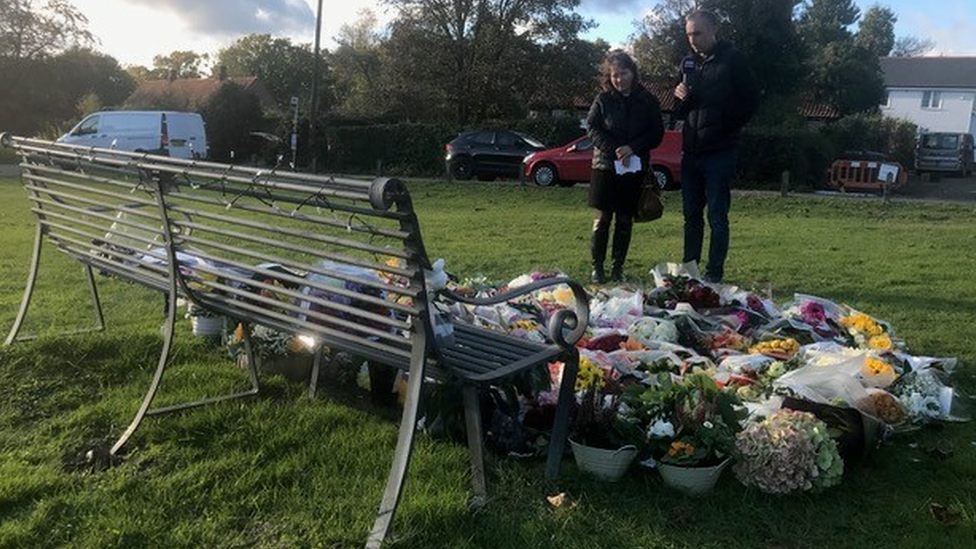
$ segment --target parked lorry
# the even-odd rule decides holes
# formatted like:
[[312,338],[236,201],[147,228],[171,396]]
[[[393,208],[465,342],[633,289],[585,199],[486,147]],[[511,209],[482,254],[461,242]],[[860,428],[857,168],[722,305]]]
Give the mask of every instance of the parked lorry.
[[151,153],[179,158],[208,158],[209,151],[204,122],[199,113],[168,111],[104,111],[90,114],[67,133],[58,138],[58,142],[102,148]]

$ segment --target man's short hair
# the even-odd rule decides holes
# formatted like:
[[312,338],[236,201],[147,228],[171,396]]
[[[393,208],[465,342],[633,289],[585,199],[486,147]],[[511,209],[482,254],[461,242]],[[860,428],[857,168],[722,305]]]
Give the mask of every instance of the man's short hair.
[[720,18],[713,12],[708,10],[700,9],[692,12],[686,16],[685,21],[690,22],[693,20],[701,20],[705,22],[713,29],[718,29],[720,22]]

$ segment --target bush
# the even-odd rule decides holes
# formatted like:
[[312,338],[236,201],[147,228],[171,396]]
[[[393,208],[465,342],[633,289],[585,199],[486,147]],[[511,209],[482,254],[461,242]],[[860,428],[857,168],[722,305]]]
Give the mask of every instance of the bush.
[[431,176],[443,173],[444,145],[456,135],[446,126],[434,124],[402,123],[365,126],[327,127],[317,142],[320,164],[327,172],[374,173],[379,162],[383,173],[411,176]]
[[918,126],[906,120],[887,117],[875,113],[873,114],[857,114],[848,116],[825,128],[824,133],[836,147],[837,154],[841,154],[845,151],[877,151],[885,154],[889,160],[900,163],[905,169],[910,169],[914,162],[914,144]]
[[576,118],[539,117],[531,119],[513,120],[494,120],[468,126],[459,131],[453,126],[441,124],[410,123],[332,126],[324,123],[316,143],[321,171],[353,173],[375,173],[379,162],[383,173],[407,176],[441,176],[444,172],[444,146],[462,131],[492,129],[507,129],[522,132],[538,139],[548,146],[562,145],[580,136],[583,132]]

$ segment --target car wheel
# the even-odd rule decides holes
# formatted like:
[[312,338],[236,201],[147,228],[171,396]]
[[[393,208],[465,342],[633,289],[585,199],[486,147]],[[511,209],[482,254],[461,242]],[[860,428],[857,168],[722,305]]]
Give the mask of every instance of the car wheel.
[[662,166],[655,165],[653,168],[653,172],[654,178],[660,190],[671,190],[674,184],[672,175],[668,169]]
[[539,163],[533,168],[531,176],[534,183],[539,186],[546,187],[552,186],[558,182],[558,178],[556,170],[552,164],[546,163]]
[[469,180],[472,178],[473,174],[472,164],[470,159],[466,157],[458,157],[453,160],[451,164],[451,173],[454,179],[461,180]]

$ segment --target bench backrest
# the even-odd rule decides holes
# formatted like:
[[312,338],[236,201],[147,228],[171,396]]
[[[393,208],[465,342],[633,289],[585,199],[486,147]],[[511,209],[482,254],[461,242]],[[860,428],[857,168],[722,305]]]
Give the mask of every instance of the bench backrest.
[[431,330],[426,309],[424,270],[430,267],[407,189],[400,180],[331,177],[186,160],[121,151],[80,147],[3,135],[2,141],[22,154],[22,177],[43,235],[65,253],[104,272],[165,291],[175,284],[178,295],[217,313],[301,335],[401,367],[409,363],[417,330]]

